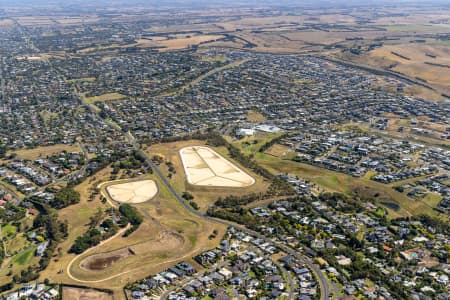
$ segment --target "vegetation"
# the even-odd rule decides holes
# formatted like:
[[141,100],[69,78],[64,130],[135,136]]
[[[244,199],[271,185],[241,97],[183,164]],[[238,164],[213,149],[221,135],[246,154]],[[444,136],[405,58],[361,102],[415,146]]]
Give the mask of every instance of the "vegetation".
[[124,204],[120,205],[119,210],[122,215],[122,222],[124,223],[128,223],[128,221],[131,225],[131,228],[127,230],[124,234],[124,236],[127,236],[134,232],[139,226],[142,222],[143,220],[142,216],[135,207],[132,206],[128,204]]
[[117,233],[118,226],[113,223],[111,219],[106,219],[101,223],[100,227],[105,231],[101,232],[99,228],[93,228],[89,229],[86,233],[76,239],[74,243],[69,250],[69,253],[73,253],[78,254],[82,253],[89,248],[93,247],[99,244],[103,240],[105,240],[113,236]]
[[290,135],[287,133],[284,134],[279,136],[275,138],[274,138],[262,145],[258,151],[262,153],[264,152],[274,145],[280,142],[280,141]]
[[59,191],[55,194],[55,198],[49,203],[52,207],[57,209],[61,209],[74,204],[79,203],[80,199],[80,193],[76,191],[71,187],[65,187]]

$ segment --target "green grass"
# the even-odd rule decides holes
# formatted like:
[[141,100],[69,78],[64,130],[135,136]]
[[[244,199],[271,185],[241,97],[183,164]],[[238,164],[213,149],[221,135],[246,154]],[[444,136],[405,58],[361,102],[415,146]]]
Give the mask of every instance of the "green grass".
[[33,246],[25,250],[17,255],[13,258],[13,263],[23,266],[27,264],[33,256],[36,250],[37,246]]
[[[311,181],[319,186],[326,191],[343,193],[349,195],[356,195],[363,201],[370,201],[376,204],[384,202],[389,203],[393,203],[401,207],[397,210],[386,208],[388,214],[391,218],[424,214],[445,218],[443,214],[439,213],[427,204],[409,198],[405,195],[396,191],[387,185],[363,178],[356,178],[349,175],[332,171],[307,164],[284,160],[262,153],[258,153],[255,157],[257,162],[274,174],[285,173],[294,174]],[[429,200],[434,203],[436,199]]]
[[247,155],[251,154],[258,155],[259,152],[258,152],[261,147],[262,146],[273,139],[278,137],[282,135],[284,133],[275,133],[277,134],[269,133],[261,133],[257,132],[254,136],[245,137],[242,139],[233,143],[233,145],[237,147],[243,154]]
[[370,170],[364,175],[365,180],[366,179],[370,179],[378,174],[376,171]]
[[25,197],[25,195],[19,191],[18,191],[16,187],[4,181],[0,180],[0,185],[5,187],[5,188],[10,190],[16,194],[19,198],[24,199]]
[[189,236],[188,238],[192,245],[193,246],[195,246],[197,242],[197,237],[195,236]]
[[8,224],[6,225],[1,227],[2,229],[2,236],[5,237],[13,236],[17,232],[17,228],[14,226],[10,224]]
[[362,226],[361,227],[357,233],[356,238],[360,241],[362,241],[364,239],[365,229],[366,228],[364,225]]
[[424,196],[424,198],[420,201],[422,201],[427,205],[433,208],[437,207],[441,200],[442,200],[442,196],[440,194],[436,193],[429,193]]

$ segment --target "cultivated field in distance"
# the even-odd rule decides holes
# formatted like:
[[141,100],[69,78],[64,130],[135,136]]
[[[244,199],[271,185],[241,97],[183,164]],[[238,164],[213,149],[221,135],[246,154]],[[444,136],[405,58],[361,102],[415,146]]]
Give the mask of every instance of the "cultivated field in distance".
[[122,203],[133,203],[133,204],[146,202],[154,197],[158,193],[158,188],[154,180],[142,180],[138,181],[128,182],[110,185],[106,187],[106,189],[109,195],[114,201]]
[[187,147],[180,150],[180,154],[186,174],[187,180],[190,184],[204,186],[229,187],[246,187],[255,183],[255,179],[243,171],[235,165],[211,149],[206,147],[197,147]]

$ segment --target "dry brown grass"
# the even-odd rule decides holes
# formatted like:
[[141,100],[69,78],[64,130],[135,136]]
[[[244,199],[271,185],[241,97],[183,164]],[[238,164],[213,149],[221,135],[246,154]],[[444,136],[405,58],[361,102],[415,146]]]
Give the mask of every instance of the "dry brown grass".
[[249,110],[247,113],[247,121],[255,123],[263,122],[267,120],[266,117],[259,112],[253,110]]
[[45,146],[39,147],[31,149],[16,150],[7,154],[15,153],[18,158],[30,160],[34,160],[41,157],[44,158],[51,155],[59,153],[63,151],[72,152],[81,152],[81,148],[77,145],[73,145],[57,144],[59,145]]
[[265,151],[266,154],[277,157],[285,157],[290,153],[292,153],[291,149],[288,147],[283,145],[277,144],[275,144]]
[[84,233],[88,228],[89,218],[100,208],[104,209],[108,207],[106,204],[102,204],[98,195],[93,201],[89,202],[88,199],[92,189],[96,186],[96,181],[105,181],[109,179],[112,169],[108,167],[100,171],[93,177],[89,178],[75,188],[80,194],[81,201],[78,204],[70,206],[59,211],[59,219],[63,221],[67,220],[69,236],[66,240],[58,245],[62,250],[63,255],[62,256],[52,260],[46,270],[41,273],[41,278],[51,278],[57,282],[74,283],[76,282],[69,280],[65,272],[59,275],[58,272],[66,267],[74,255],[66,254],[76,238]]
[[126,98],[126,96],[119,93],[106,93],[108,94],[103,94],[98,96],[90,97],[83,97],[83,100],[85,103],[92,104],[96,102],[108,101],[121,100],[125,98]]
[[418,215],[424,213],[444,218],[445,217],[423,203],[409,198],[405,195],[396,191],[389,186],[363,178],[355,178],[349,175],[332,171],[311,165],[284,160],[263,154],[257,156],[257,161],[263,166],[273,173],[287,173],[294,174],[311,181],[327,191],[336,192],[340,192],[349,195],[357,195],[363,199],[367,198],[380,205],[382,201],[399,205],[401,209],[395,210],[387,208],[390,217],[393,218],[404,216]]
[[[391,65],[395,65],[391,70],[402,73],[411,77],[424,79],[429,83],[450,92],[450,68],[441,67],[427,64],[424,62],[428,62],[450,66],[450,47],[442,45],[412,45],[403,44],[399,45],[386,45],[380,48],[374,50],[359,59],[366,60],[368,64],[379,67],[387,67]],[[397,53],[410,59],[410,60],[405,59],[391,53],[393,52]],[[436,58],[429,57],[425,54],[431,54],[436,56]]]
[[[257,181],[251,186],[243,188],[211,187],[189,185],[187,182],[183,166],[179,154],[179,150],[185,147],[192,146],[198,146],[205,145],[205,141],[193,140],[169,143],[159,144],[152,145],[147,151],[151,156],[156,155],[162,156],[167,161],[173,163],[176,173],[171,177],[170,181],[177,191],[180,194],[186,191],[190,193],[194,196],[194,200],[199,206],[201,211],[206,211],[208,207],[216,201],[220,197],[224,197],[230,195],[242,196],[253,192],[257,193],[265,191],[269,185],[269,182],[245,168],[230,158],[227,150],[223,147],[210,147],[227,159],[231,161],[247,173]],[[168,170],[164,163],[160,167],[165,174],[168,174]]]
[[162,47],[161,51],[179,50],[187,48],[193,46],[208,42],[213,42],[220,39],[224,37],[223,35],[174,35],[169,38],[161,37],[155,37],[151,39],[143,39],[137,40],[137,47]]
[[[144,221],[136,232],[125,238],[120,236],[107,241],[100,246],[77,257],[70,269],[71,274],[76,280],[69,278],[66,268],[76,256],[66,253],[76,238],[88,229],[87,225],[90,217],[96,212],[99,207],[103,209],[108,208],[109,204],[102,204],[98,196],[91,202],[87,201],[91,189],[97,186],[99,182],[109,181],[112,169],[109,167],[102,170],[76,187],[81,195],[80,203],[60,210],[59,219],[68,221],[69,231],[69,237],[57,247],[61,247],[62,256],[53,259],[46,270],[41,273],[41,278],[51,278],[52,282],[57,282],[102,288],[112,289],[117,297],[122,295],[121,288],[128,283],[163,270],[181,260],[185,260],[206,249],[214,248],[218,244],[226,229],[223,225],[214,224],[192,215],[177,202],[155,175],[149,175],[144,178],[157,181],[159,188],[159,194],[149,202],[135,205],[144,217]],[[134,250],[135,254],[120,260],[103,270],[89,271],[80,267],[80,263],[87,257],[95,254],[104,255],[109,252],[129,248]],[[219,233],[214,240],[207,237],[216,229]]]
[[346,38],[353,38],[357,37],[374,38],[386,35],[384,31],[360,31],[344,32],[340,32],[310,31],[301,31],[297,32],[286,33],[283,35],[291,40],[296,41],[300,41],[306,43],[326,45],[342,42],[346,40]]
[[110,294],[93,289],[80,288],[70,287],[63,287],[62,292],[62,299],[65,300],[89,300],[93,299],[100,300],[112,300],[114,299],[112,295],[113,294]]

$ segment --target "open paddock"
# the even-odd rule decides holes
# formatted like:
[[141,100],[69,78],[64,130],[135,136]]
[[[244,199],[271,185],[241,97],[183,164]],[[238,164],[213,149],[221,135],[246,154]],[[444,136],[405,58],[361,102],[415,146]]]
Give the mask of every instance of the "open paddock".
[[[93,287],[111,289],[116,293],[120,293],[122,288],[125,284],[161,271],[179,261],[189,259],[205,249],[211,249],[217,246],[226,230],[225,226],[201,219],[187,211],[173,196],[156,175],[147,175],[139,181],[152,180],[159,188],[158,193],[151,199],[145,202],[131,205],[137,208],[143,217],[143,221],[135,232],[125,237],[120,233],[79,255],[66,254],[63,256],[66,263],[56,270],[64,266],[64,273],[53,274],[63,283],[88,285]],[[114,181],[101,186],[101,194],[108,199],[108,204],[113,205],[112,200],[106,189],[110,183],[114,185]],[[217,236],[210,238],[214,230],[218,232]]]
[[175,232],[167,231],[163,230],[157,234],[156,238],[150,235],[148,241],[139,242],[135,244],[109,252],[104,252],[88,256],[79,263],[80,268],[86,271],[91,272],[107,271],[116,264],[120,263],[126,265],[141,258],[154,256],[158,253],[170,253],[182,248],[186,241],[182,235]]
[[44,158],[64,151],[69,152],[80,152],[81,150],[78,145],[74,145],[58,144],[59,145],[42,146],[30,149],[23,149],[11,151],[7,153],[8,155],[14,153],[17,158],[28,160],[34,160],[38,158]]
[[188,47],[200,45],[200,44],[214,42],[225,37],[222,35],[193,35],[179,34],[181,35],[157,36],[146,39],[141,39],[137,40],[137,44],[135,46],[144,48],[148,47],[152,47],[159,48],[160,51],[178,50],[189,48]]
[[65,286],[62,290],[62,299],[65,300],[89,300],[93,299],[100,300],[114,300],[113,295],[108,293],[93,289],[72,287]]

